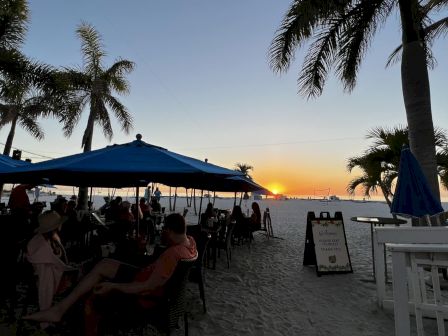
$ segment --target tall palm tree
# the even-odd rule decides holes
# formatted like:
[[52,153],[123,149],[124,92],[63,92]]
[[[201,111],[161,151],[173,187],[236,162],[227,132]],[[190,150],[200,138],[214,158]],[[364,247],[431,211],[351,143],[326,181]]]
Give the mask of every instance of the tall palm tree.
[[346,91],[351,92],[355,86],[357,75],[363,58],[376,31],[393,12],[397,9],[401,17],[402,40],[401,67],[402,87],[409,131],[410,148],[418,160],[436,196],[440,198],[437,176],[434,131],[431,109],[427,59],[429,47],[427,41],[430,35],[424,33],[424,28],[432,24],[439,28],[433,30],[442,30],[447,27],[445,18],[435,23],[431,23],[429,16],[432,12],[445,9],[448,4],[448,0],[338,0],[293,0],[271,45],[270,52],[270,63],[273,70],[277,72],[287,71],[294,57],[295,50],[309,40],[313,40],[308,51],[298,82],[300,92],[309,97],[315,97],[321,94],[330,69],[334,68]]
[[236,163],[235,166],[235,170],[242,173],[243,174],[248,178],[252,180],[253,179],[251,175],[250,176],[249,172],[254,170],[253,166],[247,164],[241,163]]
[[[66,73],[62,75],[71,86],[77,93],[77,102],[78,108],[64,118],[64,135],[68,137],[72,134],[74,128],[77,124],[83,111],[85,106],[89,104],[89,114],[86,128],[81,143],[85,153],[92,149],[92,142],[94,131],[94,126],[99,124],[105,136],[110,140],[113,136],[113,132],[109,112],[111,110],[120,123],[123,131],[128,134],[132,127],[132,118],[125,106],[113,95],[113,91],[119,94],[127,94],[129,91],[129,83],[124,76],[134,69],[134,63],[128,60],[120,59],[111,66],[107,68],[104,67],[103,61],[106,53],[103,49],[102,40],[100,35],[91,24],[82,23],[77,29],[77,33],[81,41],[81,47],[83,59],[83,69],[78,69],[66,68]],[[87,189],[81,187],[79,197],[82,207],[87,206]]]

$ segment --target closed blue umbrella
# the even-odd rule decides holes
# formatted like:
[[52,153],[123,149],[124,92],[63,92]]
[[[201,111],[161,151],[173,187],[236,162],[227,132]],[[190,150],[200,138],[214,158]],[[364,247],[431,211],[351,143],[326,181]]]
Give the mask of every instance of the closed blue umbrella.
[[212,182],[213,180],[232,176],[242,175],[241,173],[169,151],[164,148],[145,143],[138,134],[137,140],[125,144],[108,146],[104,148],[34,164],[29,167],[20,167],[9,173],[0,173],[0,182],[18,182],[39,183],[43,181],[50,184],[101,187],[120,187],[146,185],[150,182],[156,182],[174,186],[194,185],[205,181]]
[[397,184],[391,208],[391,213],[408,217],[414,217],[419,218],[425,216],[432,216],[444,212],[440,202],[433,194],[417,160],[411,152],[409,148],[404,148],[401,153]]

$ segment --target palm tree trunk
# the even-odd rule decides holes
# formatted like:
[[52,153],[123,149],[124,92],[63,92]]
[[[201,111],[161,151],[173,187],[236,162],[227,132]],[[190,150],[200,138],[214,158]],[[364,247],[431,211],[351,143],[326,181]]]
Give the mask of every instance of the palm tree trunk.
[[438,182],[435,149],[434,129],[431,108],[429,79],[425,52],[419,30],[420,25],[417,12],[418,4],[418,0],[399,0],[403,34],[402,40],[403,48],[401,68],[403,97],[405,106],[409,130],[409,135],[410,149],[420,164],[424,174],[435,196],[440,199],[439,183]]
[[3,155],[5,155],[9,156],[12,146],[13,140],[15,135],[15,131],[19,115],[20,114],[16,114],[11,123],[11,127],[6,141],[3,153]]
[[[92,145],[94,125],[94,114],[92,110],[91,111],[89,116],[88,123],[86,129],[84,133],[82,144],[84,149],[83,152],[85,153],[91,151]],[[88,187],[79,187],[78,196],[78,209],[82,209],[85,210],[87,209],[88,191]]]
[[[15,135],[15,131],[19,115],[18,112],[15,117],[13,119],[11,123],[11,127],[6,141],[3,153],[3,155],[8,155],[9,157],[12,146],[13,140]],[[4,184],[0,184],[0,198],[1,198],[3,190]]]

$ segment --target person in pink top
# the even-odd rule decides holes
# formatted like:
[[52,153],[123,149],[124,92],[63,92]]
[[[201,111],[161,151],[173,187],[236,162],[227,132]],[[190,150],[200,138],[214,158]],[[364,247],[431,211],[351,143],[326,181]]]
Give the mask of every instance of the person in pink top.
[[72,292],[58,304],[47,310],[38,312],[24,317],[26,319],[44,322],[59,322],[68,309],[83,296],[89,295],[85,308],[86,318],[86,335],[96,335],[97,331],[99,314],[92,303],[95,296],[107,296],[111,294],[128,294],[136,297],[135,304],[143,308],[151,307],[154,303],[144,298],[162,296],[165,284],[173,274],[179,260],[196,260],[198,254],[195,241],[192,237],[186,235],[186,225],[184,217],[180,214],[172,214],[166,217],[162,233],[162,243],[168,247],[154,263],[144,268],[140,268],[111,259],[104,259],[96,265],[90,273],[86,275]]

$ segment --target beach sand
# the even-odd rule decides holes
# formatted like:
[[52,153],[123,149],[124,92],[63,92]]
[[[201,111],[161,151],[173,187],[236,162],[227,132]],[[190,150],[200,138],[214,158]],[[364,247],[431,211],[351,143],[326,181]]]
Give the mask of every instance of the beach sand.
[[[375,284],[365,280],[373,280],[372,269],[370,237],[370,225],[349,221],[352,216],[378,216],[391,217],[386,203],[374,202],[359,203],[348,201],[323,202],[312,200],[292,200],[284,201],[264,200],[259,202],[262,209],[270,207],[275,235],[284,239],[266,239],[264,235],[256,235],[255,240],[250,249],[246,245],[234,247],[231,268],[227,269],[224,255],[218,263],[216,270],[206,270],[206,292],[208,311],[205,315],[201,311],[200,301],[190,306],[192,313],[190,329],[192,335],[366,335],[372,336],[394,335],[394,324],[393,311],[382,311],[376,304]],[[313,211],[317,214],[322,211],[328,211],[331,215],[340,210],[343,214],[348,245],[354,273],[348,274],[328,275],[317,277],[314,267],[302,267],[306,227],[307,211]],[[436,335],[435,321],[427,319],[425,326],[428,335]],[[234,202],[230,200],[216,200],[216,207],[230,208]],[[197,288],[190,287],[192,292],[197,293]]]
[[[379,309],[376,302],[375,284],[373,282],[370,237],[370,225],[350,221],[351,216],[390,216],[387,204],[379,202],[361,202],[343,201],[323,202],[316,200],[291,200],[285,201],[263,200],[259,202],[262,212],[266,207],[270,207],[274,235],[283,239],[268,239],[262,234],[255,234],[255,239],[250,248],[246,245],[237,246],[233,249],[231,267],[227,269],[225,254],[218,260],[216,270],[206,269],[206,286],[207,314],[203,313],[197,284],[189,283],[188,290],[190,303],[188,307],[190,313],[189,326],[190,335],[317,335],[353,336],[358,335],[375,336],[394,335],[394,322],[393,311]],[[317,278],[314,267],[302,267],[305,238],[307,211],[313,211],[317,214],[322,211],[328,211],[332,215],[337,211],[342,211],[349,250],[354,273],[350,274],[325,275]],[[215,207],[223,209],[232,209],[234,199],[216,199]],[[426,335],[436,335],[436,325],[434,320],[425,320]],[[186,204],[185,198],[178,198],[176,210],[181,213]],[[189,223],[197,223],[193,208],[190,208],[187,217]],[[242,206],[244,213],[250,208],[251,201],[243,201]],[[162,205],[168,209],[168,198],[162,198]],[[97,196],[94,201],[97,206],[102,204],[101,197]],[[178,330],[175,335],[183,335],[183,330]],[[203,209],[207,206],[204,200]]]

